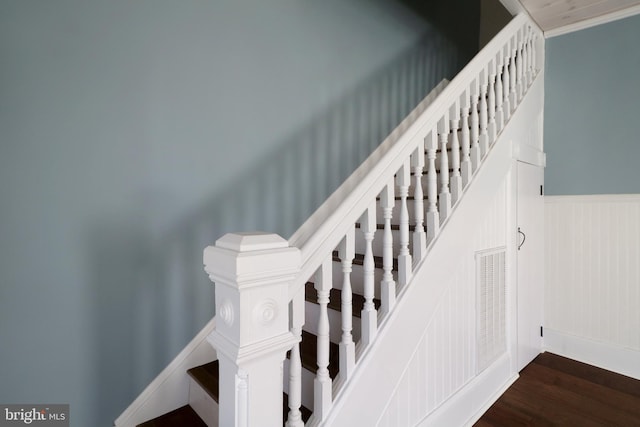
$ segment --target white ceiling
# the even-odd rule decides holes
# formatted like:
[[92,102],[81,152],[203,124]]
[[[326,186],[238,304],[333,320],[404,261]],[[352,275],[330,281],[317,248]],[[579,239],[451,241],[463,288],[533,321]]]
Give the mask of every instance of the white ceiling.
[[[640,0],[518,0],[546,34],[552,36],[596,25],[640,13]],[[515,4],[513,0],[501,0],[513,14],[513,12],[507,3]]]

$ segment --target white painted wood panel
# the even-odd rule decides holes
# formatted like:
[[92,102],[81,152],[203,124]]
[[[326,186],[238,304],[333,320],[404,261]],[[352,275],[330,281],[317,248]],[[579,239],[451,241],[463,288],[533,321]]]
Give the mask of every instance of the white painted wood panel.
[[[633,13],[640,3],[638,0],[522,0],[521,2],[531,16],[545,32],[556,30],[573,25],[578,25],[582,22],[600,18],[604,16],[613,15],[623,17]],[[623,12],[627,10],[631,10],[626,14]]]
[[539,328],[543,325],[544,237],[544,203],[541,190],[544,177],[544,168],[518,161],[517,166],[517,224],[518,236],[517,267],[517,366],[518,372],[532,361],[542,351],[542,339]]
[[476,322],[475,318],[476,306],[476,266],[475,255],[477,251],[506,246],[507,203],[506,180],[495,189],[494,197],[478,209],[475,219],[476,228],[474,235],[467,236],[468,243],[451,272],[450,281],[441,285],[446,289],[406,369],[377,426],[403,426],[416,425],[428,415],[440,406],[476,376]]
[[[358,370],[351,381],[335,395],[334,407],[323,425],[339,426],[364,425],[397,426],[412,425],[431,426],[466,425],[491,404],[514,378],[513,349],[515,326],[513,294],[515,252],[515,208],[512,202],[516,192],[512,182],[512,160],[517,154],[513,149],[523,143],[538,124],[532,117],[537,117],[543,106],[544,79],[541,72],[485,160],[483,165],[431,247],[431,252],[415,270],[412,284],[400,290],[396,308],[380,327],[376,341],[370,349],[362,354]],[[482,373],[476,376],[475,331],[475,254],[478,250],[507,246],[507,311],[508,351]]]
[[597,195],[593,196],[545,196],[545,261],[546,265],[545,294],[545,327],[565,334],[619,347],[640,351],[640,195]]

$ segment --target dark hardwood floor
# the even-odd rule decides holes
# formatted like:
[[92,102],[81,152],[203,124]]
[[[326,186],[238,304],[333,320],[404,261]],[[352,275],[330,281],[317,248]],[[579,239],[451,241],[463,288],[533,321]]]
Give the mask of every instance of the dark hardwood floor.
[[482,417],[474,426],[479,427],[552,426],[584,427],[595,426],[622,426],[627,427],[640,426],[640,381],[549,353],[543,353],[521,371],[520,377]]

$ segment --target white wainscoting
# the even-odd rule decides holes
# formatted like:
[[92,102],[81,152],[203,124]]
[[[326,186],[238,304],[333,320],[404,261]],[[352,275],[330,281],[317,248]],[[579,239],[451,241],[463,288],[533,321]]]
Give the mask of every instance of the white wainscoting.
[[545,343],[546,350],[640,379],[640,195],[591,195],[587,196],[545,196]]
[[[377,425],[382,426],[410,426],[426,421],[426,417],[459,391],[475,377],[477,372],[476,359],[476,251],[506,246],[506,221],[507,213],[506,180],[497,188],[493,199],[477,212],[475,234],[467,236],[467,244],[465,250],[460,253],[455,268],[450,270],[451,274],[448,283],[442,283],[445,291],[428,326],[421,338],[419,344],[407,366],[403,376]],[[465,416],[464,422],[469,415],[463,411],[457,411]]]

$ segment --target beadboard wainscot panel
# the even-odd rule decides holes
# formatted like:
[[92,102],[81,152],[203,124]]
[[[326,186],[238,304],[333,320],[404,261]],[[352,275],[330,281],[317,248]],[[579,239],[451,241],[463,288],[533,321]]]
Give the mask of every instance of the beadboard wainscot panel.
[[544,343],[546,350],[640,379],[640,194],[624,195],[545,196],[545,329]]
[[476,376],[476,345],[475,341],[476,327],[475,315],[476,309],[476,252],[490,248],[502,247],[506,246],[507,202],[507,179],[497,187],[494,197],[478,213],[475,234],[470,236],[465,251],[461,253],[455,269],[451,269],[450,281],[443,284],[446,289],[394,393],[377,425],[390,427],[416,425],[461,389]]

